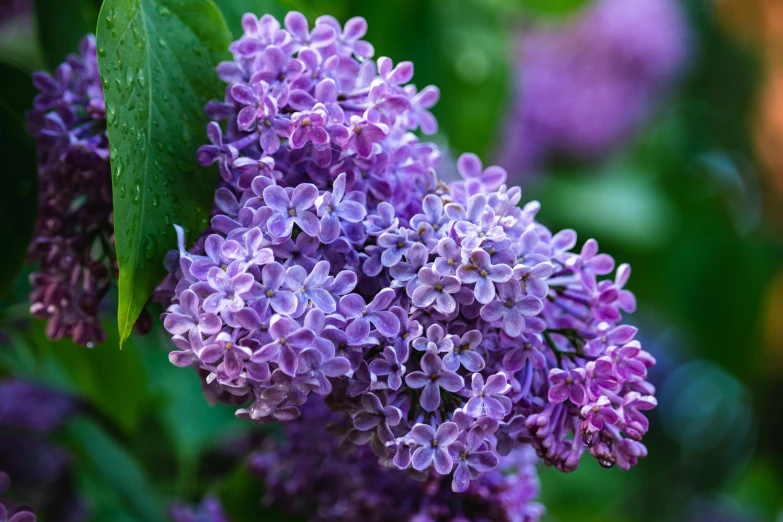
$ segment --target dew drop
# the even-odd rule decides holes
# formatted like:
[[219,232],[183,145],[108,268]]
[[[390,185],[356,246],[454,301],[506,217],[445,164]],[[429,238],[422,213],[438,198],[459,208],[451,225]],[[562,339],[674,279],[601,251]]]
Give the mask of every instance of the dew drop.
[[132,198],[132,200],[134,203],[139,201],[141,197],[141,188],[139,184],[136,184]]
[[612,468],[614,466],[614,462],[608,460],[602,459],[598,461],[601,466],[608,469],[608,468]]
[[152,235],[144,235],[143,249],[144,255],[147,259],[151,259],[153,257],[155,250],[155,241]]
[[107,124],[114,124],[117,119],[117,112],[116,107],[113,101],[107,98],[105,102],[106,108],[106,118]]
[[145,79],[143,70],[139,69],[138,71],[137,69],[137,82],[141,88],[144,88],[145,83]]
[[126,82],[128,87],[130,88],[132,84],[134,78],[133,76],[133,72],[130,67],[126,69]]
[[119,194],[121,199],[124,199],[126,194],[125,187],[124,185],[120,185],[119,190]]
[[113,178],[113,183],[115,187],[118,186],[122,176],[123,167],[121,162],[118,159],[115,163],[114,170],[112,178]]
[[123,84],[122,82],[119,78],[115,78],[115,84],[118,91],[121,92],[123,89]]
[[114,28],[116,15],[116,10],[114,9],[110,9],[107,14],[107,15],[105,19],[105,24],[106,28],[110,30]]

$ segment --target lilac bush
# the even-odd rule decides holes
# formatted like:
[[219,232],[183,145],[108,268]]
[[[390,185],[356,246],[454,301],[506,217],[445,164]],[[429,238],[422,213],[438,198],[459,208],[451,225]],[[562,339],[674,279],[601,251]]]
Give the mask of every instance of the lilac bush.
[[90,346],[103,342],[107,336],[98,319],[98,310],[116,275],[117,267],[113,238],[111,178],[105,107],[94,36],[87,36],[82,41],[78,55],[71,55],[53,73],[35,72],[32,80],[40,92],[35,99],[33,109],[28,115],[28,125],[38,142],[39,213],[34,237],[29,249],[29,260],[41,265],[29,278],[32,286],[31,311],[33,316],[47,320],[46,334],[52,340],[71,336],[77,343]]
[[474,154],[463,154],[456,164],[462,179],[448,182],[437,175],[442,156],[435,145],[421,141],[417,134],[436,130],[429,111],[439,92],[431,86],[418,93],[411,83],[413,64],[372,58],[374,48],[362,40],[367,28],[363,18],[350,19],[343,28],[333,17],[318,17],[312,30],[301,13],[288,13],[282,26],[271,16],[243,18],[244,35],[230,46],[235,60],[219,64],[217,72],[227,84],[225,99],[207,104],[209,141],[197,154],[202,165],[219,164],[221,175],[211,226],[197,246],[188,251],[179,228],[179,267],[166,284],[175,296],[162,320],[179,350],[171,353],[172,364],[198,367],[210,385],[245,402],[237,416],[259,422],[295,419],[311,395],[321,396],[347,419],[343,436],[357,445],[369,445],[383,464],[433,475],[451,475],[454,492],[468,491],[478,478],[508,464],[511,455],[531,446],[545,463],[572,472],[586,450],[604,466],[632,467],[647,451],[641,440],[649,425],[642,412],[657,404],[645,375],[655,361],[634,339],[636,328],[622,324],[622,313],[635,311],[635,298],[625,287],[631,269],[616,263],[590,239],[576,252],[577,236],[571,229],[554,233],[535,220],[541,205],[534,201],[521,206],[521,189],[505,185],[506,171],[496,166],[485,168]]

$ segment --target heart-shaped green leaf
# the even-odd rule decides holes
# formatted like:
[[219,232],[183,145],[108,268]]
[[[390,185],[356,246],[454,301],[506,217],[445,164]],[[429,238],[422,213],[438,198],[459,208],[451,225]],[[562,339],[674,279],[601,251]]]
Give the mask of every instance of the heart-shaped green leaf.
[[222,14],[211,0],[107,0],[102,7],[97,30],[99,64],[105,93],[112,168],[115,239],[119,268],[119,300],[118,319],[121,342],[127,339],[138,316],[152,292],[166,274],[163,261],[166,252],[177,245],[173,224],[182,225],[192,238],[206,228],[217,178],[217,170],[200,168],[196,160],[197,149],[205,140],[205,128],[208,121],[203,109],[207,101],[221,96],[223,87],[215,72],[215,65],[228,58],[229,32]]

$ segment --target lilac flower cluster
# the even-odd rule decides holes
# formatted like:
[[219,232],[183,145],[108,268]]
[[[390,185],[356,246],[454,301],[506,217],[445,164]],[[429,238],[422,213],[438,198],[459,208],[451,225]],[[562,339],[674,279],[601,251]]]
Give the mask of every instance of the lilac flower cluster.
[[323,434],[322,430],[314,430],[312,426],[330,426],[333,430],[345,419],[327,409],[322,402],[313,401],[307,405],[301,418],[285,424],[285,437],[281,440],[269,437],[249,460],[251,472],[264,479],[265,505],[304,517],[314,522],[384,522],[388,521],[443,522],[534,522],[540,520],[544,512],[543,506],[535,501],[539,491],[535,453],[528,447],[516,449],[500,467],[473,482],[467,491],[458,495],[453,493],[447,481],[436,473],[407,473],[379,466],[377,458],[370,449],[341,443],[339,438]]
[[520,35],[515,99],[498,153],[499,162],[511,172],[524,174],[539,167],[552,155],[563,155],[579,160],[593,160],[606,154],[627,138],[645,119],[656,102],[682,70],[688,52],[687,29],[682,9],[675,0],[596,0],[575,20],[560,26],[545,25],[526,30]]
[[79,55],[72,55],[51,74],[43,72],[34,72],[33,81],[40,94],[35,98],[33,110],[28,114],[28,126],[38,141],[39,198],[39,212],[35,235],[29,249],[29,260],[40,264],[39,270],[31,275],[31,312],[35,317],[47,320],[46,334],[52,340],[70,336],[79,344],[90,346],[105,341],[106,334],[98,321],[98,309],[116,275],[117,269],[113,240],[111,180],[105,106],[94,37],[88,36],[82,40]]
[[419,140],[412,131],[433,132],[437,125],[428,110],[437,98],[438,89],[409,86],[414,66],[381,58],[374,63],[363,18],[350,19],[343,28],[332,17],[320,17],[311,30],[301,13],[288,13],[284,30],[272,16],[242,18],[245,34],[231,46],[235,60],[218,66],[218,74],[228,83],[225,99],[206,106],[213,121],[207,129],[211,143],[198,150],[203,165],[218,162],[223,180],[215,195],[216,214],[199,252],[187,252],[180,232],[180,260],[174,302],[162,318],[178,349],[169,356],[174,365],[199,367],[213,385],[252,402],[237,415],[260,422],[295,419],[310,394],[325,396],[331,407],[351,417],[350,441],[370,445],[383,462],[399,468],[453,476],[452,489],[461,492],[519,446],[531,444],[546,463],[567,471],[575,469],[585,448],[604,465],[628,468],[647,452],[640,440],[649,426],[641,411],[655,407],[654,390],[645,377],[654,360],[633,339],[637,329],[620,323],[621,313],[635,310],[634,296],[624,288],[631,270],[622,264],[613,280],[604,278],[614,270],[614,261],[591,240],[575,253],[576,235],[571,229],[554,234],[536,221],[537,201],[520,208],[521,190],[505,186],[506,171],[496,166],[485,168],[474,154],[462,154],[456,166],[463,179],[448,183],[438,178],[439,150]]

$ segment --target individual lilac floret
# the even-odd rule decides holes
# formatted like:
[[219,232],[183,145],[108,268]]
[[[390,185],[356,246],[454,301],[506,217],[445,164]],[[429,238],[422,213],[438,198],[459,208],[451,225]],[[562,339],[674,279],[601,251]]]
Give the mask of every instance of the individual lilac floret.
[[[613,280],[614,259],[600,252],[594,239],[578,249],[575,231],[554,233],[536,221],[538,202],[521,205],[521,189],[505,185],[506,172],[467,153],[456,160],[462,179],[451,182],[441,179],[440,152],[434,144],[421,142],[413,130],[431,130],[435,124],[425,114],[436,91],[411,87],[412,63],[370,58],[362,19],[352,19],[344,29],[331,17],[321,17],[312,29],[298,12],[287,17],[284,30],[272,16],[243,18],[245,34],[231,48],[235,60],[220,65],[217,72],[228,83],[226,101],[207,106],[222,134],[219,155],[212,144],[201,148],[226,165],[227,175],[217,190],[211,229],[190,253],[181,248],[179,268],[171,277],[174,298],[163,319],[178,349],[169,356],[174,364],[198,366],[210,384],[243,404],[237,415],[257,422],[296,419],[315,395],[323,398],[342,420],[335,428],[346,442],[371,448],[379,462],[426,476],[450,475],[452,489],[469,493],[483,478],[506,465],[511,454],[535,451],[544,462],[566,472],[575,469],[585,450],[602,463],[627,469],[647,453],[640,440],[649,427],[643,412],[656,405],[646,372],[655,361],[634,338],[637,330],[622,323],[622,314],[634,310],[633,294],[625,288],[630,270],[621,264]],[[289,121],[294,132],[273,151],[260,143],[266,117]]]
[[456,373],[442,368],[442,361],[436,354],[429,352],[421,358],[421,365],[422,371],[412,372],[407,375],[405,381],[411,388],[416,389],[423,388],[421,396],[421,406],[425,411],[430,412],[435,411],[441,403],[441,388],[449,392],[456,392],[462,389],[464,385],[463,378]]

